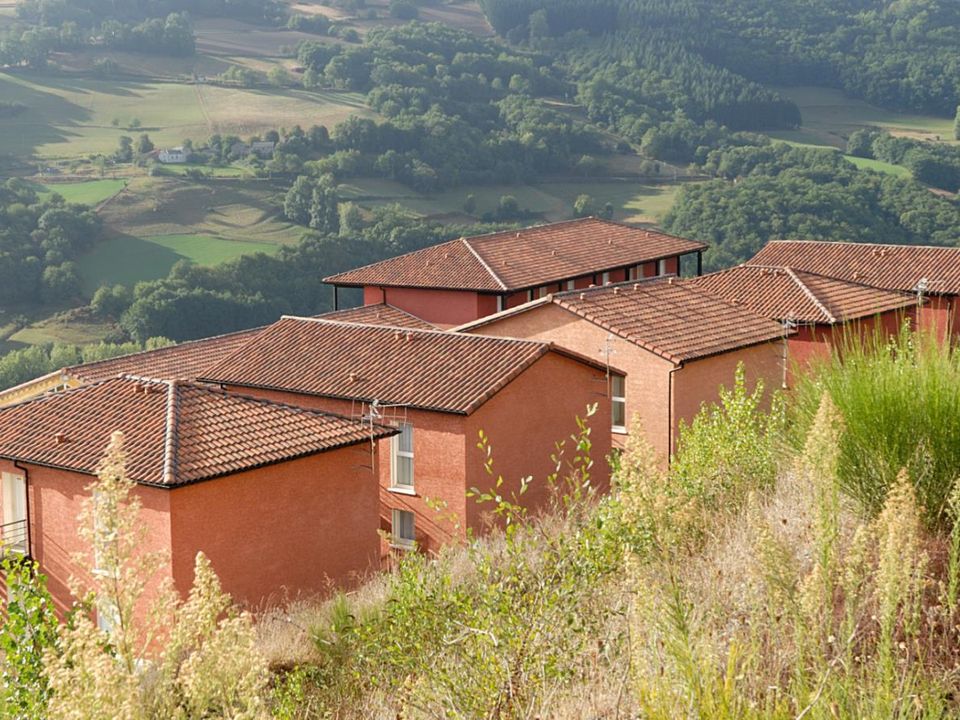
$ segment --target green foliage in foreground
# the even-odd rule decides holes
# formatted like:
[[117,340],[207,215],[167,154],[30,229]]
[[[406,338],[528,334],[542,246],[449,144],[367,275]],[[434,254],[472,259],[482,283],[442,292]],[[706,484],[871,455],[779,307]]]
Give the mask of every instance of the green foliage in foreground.
[[798,443],[805,428],[809,427],[823,392],[828,393],[846,421],[839,440],[840,456],[837,472],[842,488],[871,514],[878,513],[900,470],[906,467],[928,522],[941,525],[945,520],[952,484],[960,474],[960,351],[937,341],[930,333],[903,331],[895,341],[874,333],[866,344],[849,340],[839,353],[820,365],[797,388],[794,408]]

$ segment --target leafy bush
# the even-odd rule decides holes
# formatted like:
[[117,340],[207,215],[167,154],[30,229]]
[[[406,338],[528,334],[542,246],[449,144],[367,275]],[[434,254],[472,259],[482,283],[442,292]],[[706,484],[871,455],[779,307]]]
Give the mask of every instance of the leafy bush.
[[956,347],[939,342],[932,334],[904,329],[894,341],[877,332],[865,342],[850,340],[832,357],[818,366],[796,389],[795,428],[799,434],[810,424],[823,393],[828,393],[844,418],[844,429],[840,439],[840,455],[837,473],[842,488],[872,516],[879,512],[900,471],[905,468],[914,484],[928,523],[937,524],[944,521],[953,483],[960,473],[960,356]]

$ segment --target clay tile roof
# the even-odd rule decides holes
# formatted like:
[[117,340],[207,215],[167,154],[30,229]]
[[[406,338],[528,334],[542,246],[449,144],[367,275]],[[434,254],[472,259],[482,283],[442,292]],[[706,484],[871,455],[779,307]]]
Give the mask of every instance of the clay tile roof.
[[128,477],[142,484],[173,487],[384,437],[396,432],[380,426],[366,427],[341,416],[223,392],[189,383],[124,377],[110,379],[65,392],[52,394],[0,409],[0,457],[95,475],[112,432],[124,431]]
[[347,286],[369,285],[459,289],[494,292],[524,289],[589,274],[679,255],[704,249],[705,244],[597,218],[584,218],[574,220],[454,240],[326,278],[325,282]]
[[205,373],[203,379],[209,382],[363,401],[463,414],[469,414],[552,348],[547,343],[338,322],[320,319],[285,317],[262,332],[258,337]]
[[388,304],[375,304],[325,313],[315,317],[323,319],[339,321],[417,329],[436,330],[436,326],[412,314]]
[[254,337],[262,328],[247,330],[126,355],[106,360],[79,365],[64,369],[66,374],[86,382],[94,382],[127,374],[168,380],[179,379],[195,379],[200,372],[233,352]]
[[883,289],[914,292],[921,278],[928,280],[926,294],[960,294],[960,248],[952,247],[917,246],[817,241],[771,241],[750,260],[748,264],[788,266],[796,269],[856,282]]
[[754,265],[743,265],[691,279],[690,282],[711,292],[728,301],[747,307],[763,316],[777,320],[792,320],[803,323],[835,324],[874,315],[881,312],[905,308],[916,303],[916,298],[906,293],[881,289],[791,268]]

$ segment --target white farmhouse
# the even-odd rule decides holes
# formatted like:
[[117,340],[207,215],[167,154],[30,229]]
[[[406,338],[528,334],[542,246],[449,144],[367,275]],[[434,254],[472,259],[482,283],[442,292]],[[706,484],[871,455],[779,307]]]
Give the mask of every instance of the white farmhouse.
[[175,147],[168,149],[164,149],[159,152],[158,158],[161,163],[185,163],[187,160],[187,153],[183,147]]

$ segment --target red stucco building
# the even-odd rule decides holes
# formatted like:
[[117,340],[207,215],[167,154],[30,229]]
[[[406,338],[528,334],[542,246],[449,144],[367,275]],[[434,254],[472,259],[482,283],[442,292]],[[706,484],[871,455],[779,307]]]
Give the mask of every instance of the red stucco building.
[[763,378],[769,388],[781,385],[784,331],[780,324],[711,295],[688,280],[663,278],[555,294],[457,328],[461,332],[544,340],[620,369],[611,373],[613,445],[622,445],[628,432],[641,431],[664,460],[674,452],[680,421],[690,422],[704,402],[717,401],[719,386],[732,386],[737,363],[744,362],[748,383]]
[[691,282],[733,303],[750,309],[759,314],[785,324],[798,330],[788,338],[789,375],[807,366],[811,360],[828,356],[835,349],[840,350],[847,339],[872,333],[877,327],[889,334],[896,334],[905,318],[916,318],[918,297],[909,293],[884,289],[787,267],[753,265],[747,264],[695,278]]
[[876,288],[913,294],[918,304],[917,322],[920,327],[932,329],[942,337],[949,333],[955,338],[960,336],[960,248],[952,247],[890,245],[881,244],[819,241],[774,241],[769,243],[750,260],[749,264],[783,266],[849,281]]
[[0,477],[2,481],[3,540],[6,548],[37,559],[60,611],[72,605],[68,579],[80,573],[72,557],[86,550],[77,535],[77,517],[113,431],[124,432],[127,471],[142,505],[141,521],[147,530],[144,551],[159,552],[166,564],[162,572],[171,577],[182,594],[192,585],[194,560],[198,550],[207,554],[225,589],[238,601],[255,608],[302,594],[310,595],[353,583],[379,566],[377,458],[376,443],[396,430],[367,425],[327,413],[224,392],[184,382],[147,380],[127,377],[101,381],[0,409]]
[[680,256],[695,256],[698,276],[704,244],[659,232],[595,218],[587,218],[450,241],[326,278],[334,287],[335,304],[338,288],[363,288],[365,305],[388,303],[436,325],[447,328],[515,307],[550,293],[670,274],[680,274]]
[[231,391],[250,393],[273,400],[336,412],[363,422],[377,421],[401,429],[399,436],[380,446],[380,525],[393,547],[419,547],[428,550],[487,526],[489,508],[467,497],[470,488],[489,489],[493,483],[484,466],[486,456],[477,446],[481,430],[489,439],[495,473],[504,476],[503,496],[518,492],[522,477],[535,480],[519,501],[533,509],[544,506],[550,495],[544,479],[555,469],[555,443],[567,439],[577,431],[576,418],[584,416],[589,405],[598,406],[592,422],[593,460],[592,482],[602,490],[610,480],[606,459],[610,451],[610,408],[606,366],[544,342],[473,336],[435,331],[288,317],[263,330],[254,340],[203,374],[202,379]]

